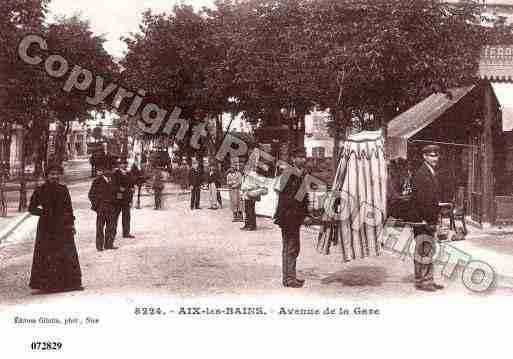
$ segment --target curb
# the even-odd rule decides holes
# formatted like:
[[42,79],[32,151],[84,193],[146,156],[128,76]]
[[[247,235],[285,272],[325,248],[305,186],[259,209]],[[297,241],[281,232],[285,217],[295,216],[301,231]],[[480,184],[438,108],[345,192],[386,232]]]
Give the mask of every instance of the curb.
[[28,218],[32,215],[28,212],[27,212],[14,220],[13,223],[9,224],[4,230],[0,231],[0,245],[4,239],[5,239],[17,228]]

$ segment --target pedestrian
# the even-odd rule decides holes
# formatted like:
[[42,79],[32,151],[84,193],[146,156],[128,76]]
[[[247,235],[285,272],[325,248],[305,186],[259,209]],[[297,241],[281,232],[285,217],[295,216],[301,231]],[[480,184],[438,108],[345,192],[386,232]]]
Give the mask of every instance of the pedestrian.
[[229,188],[230,202],[231,208],[233,215],[233,222],[243,221],[243,218],[241,204],[241,193],[240,193],[242,181],[242,173],[240,172],[237,164],[233,164],[229,170],[227,176],[227,183]]
[[136,238],[131,234],[130,225],[131,217],[130,210],[133,194],[133,190],[136,180],[127,172],[128,162],[126,159],[122,159],[119,164],[119,167],[113,172],[112,179],[115,195],[115,214],[114,212],[116,227],[116,233],[119,216],[121,213],[122,221],[122,234],[123,238]]
[[241,230],[248,231],[254,231],[257,229],[256,218],[256,209],[255,211],[256,202],[261,200],[261,195],[264,194],[264,188],[259,187],[257,180],[257,175],[255,171],[250,171],[244,174],[242,179],[241,190],[242,196],[244,203],[244,221],[245,223]]
[[142,185],[145,183],[146,179],[144,173],[141,169],[140,170],[135,162],[134,162],[131,167],[130,171],[129,172],[130,177],[135,181],[135,186],[137,186],[137,201],[136,208],[140,209],[140,197]]
[[180,183],[182,191],[183,190],[185,190],[189,188],[189,173],[190,169],[185,160],[183,160],[179,168],[178,173]]
[[435,236],[440,210],[439,204],[441,197],[441,186],[439,178],[439,159],[440,147],[436,145],[429,145],[422,148],[423,159],[423,163],[415,173],[412,184],[412,203],[416,213],[415,221],[427,223],[424,225],[414,227],[415,246],[414,267],[415,286],[417,290],[428,291],[435,291],[444,287],[434,282],[433,263],[433,258],[435,250]]
[[154,210],[158,210],[162,209],[162,193],[164,188],[164,184],[162,170],[158,166],[155,170],[153,178],[153,184],[152,186],[154,194]]
[[106,249],[114,250],[119,248],[114,246],[114,242],[116,231],[114,195],[114,189],[111,178],[112,174],[112,161],[108,156],[104,162],[97,166],[97,176],[93,182],[89,192],[88,197],[91,203],[91,209],[96,212],[96,247],[98,251],[102,251]]
[[217,200],[217,190],[220,182],[218,176],[218,174],[214,165],[210,165],[209,171],[207,175],[207,181],[209,193],[209,199],[210,205],[209,209],[214,209],[214,210],[218,209]]
[[94,178],[96,174],[95,163],[95,159],[94,154],[92,154],[89,159],[89,162],[91,166],[91,178]]
[[58,181],[63,174],[63,167],[52,164],[47,167],[46,179],[45,183],[35,189],[31,197],[28,210],[33,215],[39,216],[33,258],[29,287],[46,292],[56,292],[76,290],[82,290],[81,271],[77,250],[74,240],[75,230],[74,223],[75,219],[70,195],[67,187]]
[[300,228],[302,224],[311,224],[311,219],[308,215],[308,193],[304,194],[303,198],[296,198],[306,174],[304,168],[306,161],[306,153],[304,148],[297,148],[290,152],[297,172],[288,176],[281,177],[284,182],[280,183],[278,203],[274,217],[274,222],[281,227],[282,237],[282,282],[285,287],[299,288],[304,285],[304,280],[296,277],[296,262],[300,252]]
[[193,160],[191,169],[189,173],[189,182],[191,190],[191,200],[190,204],[191,210],[196,209],[200,209],[200,199],[202,180],[202,175],[197,161]]
[[[219,181],[217,187],[216,192],[216,196],[217,202],[219,206],[219,208],[221,208],[223,207],[222,203],[222,199],[220,191],[221,185]],[[219,179],[219,176],[218,177]]]

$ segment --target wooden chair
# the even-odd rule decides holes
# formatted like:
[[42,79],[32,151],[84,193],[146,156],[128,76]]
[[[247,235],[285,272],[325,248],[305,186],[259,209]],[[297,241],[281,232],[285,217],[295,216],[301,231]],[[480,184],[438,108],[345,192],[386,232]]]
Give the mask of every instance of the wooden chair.
[[465,220],[466,214],[467,203],[465,199],[465,187],[460,186],[457,190],[455,197],[453,212],[454,221],[456,220],[461,221],[464,235],[468,233]]
[[454,198],[453,202],[448,203],[441,206],[439,221],[441,225],[443,218],[448,218],[450,222],[450,230],[456,231],[456,221],[460,221],[463,230],[463,234],[466,235],[467,233],[466,223],[465,218],[466,214],[465,187],[458,187],[457,191]]

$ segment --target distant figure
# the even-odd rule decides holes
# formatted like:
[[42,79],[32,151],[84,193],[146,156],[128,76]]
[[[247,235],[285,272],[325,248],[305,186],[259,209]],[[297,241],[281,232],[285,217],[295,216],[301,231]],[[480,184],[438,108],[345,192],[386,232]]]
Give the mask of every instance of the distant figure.
[[119,216],[121,213],[122,221],[122,234],[124,238],[136,238],[131,234],[130,225],[131,217],[130,210],[133,194],[133,189],[135,184],[135,180],[127,171],[128,163],[126,159],[122,159],[119,164],[119,168],[114,171],[112,178],[115,194],[115,221],[117,226]]
[[129,172],[129,176],[135,181],[135,186],[137,186],[137,206],[141,205],[140,204],[140,198],[141,190],[142,186],[146,180],[144,173],[144,172],[137,167],[136,163],[133,163]]
[[217,172],[215,166],[211,165],[213,166],[210,166],[209,171],[207,175],[207,182],[209,191],[209,195],[210,209],[218,209],[217,202],[217,196],[218,188],[220,183]]
[[229,187],[230,201],[231,208],[233,215],[233,222],[238,222],[243,221],[243,215],[241,205],[241,193],[240,193],[242,181],[242,174],[239,170],[237,164],[234,164],[229,170],[227,176],[227,183]]
[[193,160],[191,169],[189,173],[189,182],[191,190],[191,200],[190,204],[191,210],[197,209],[201,209],[200,206],[200,199],[202,180],[202,175],[197,161]]
[[99,151],[95,151],[91,156],[89,161],[91,166],[91,177],[94,178],[97,174],[97,170],[98,166],[106,160],[106,156],[105,151],[101,150]]
[[162,193],[164,188],[164,184],[162,172],[160,168],[156,168],[153,179],[153,183],[152,187],[154,192],[154,201],[155,205],[153,209],[158,210],[162,209]]
[[256,220],[256,212],[255,208],[256,204],[256,201],[260,201],[260,196],[256,195],[255,197],[254,193],[258,188],[255,183],[254,178],[256,176],[256,172],[249,172],[244,174],[242,179],[241,190],[242,196],[244,203],[244,226],[239,229],[246,231],[256,231],[257,227]]
[[178,173],[180,185],[182,190],[184,190],[188,189],[190,185],[189,182],[189,173],[190,169],[186,162],[187,161],[182,161],[178,170]]
[[30,199],[29,212],[33,215],[39,216],[29,288],[50,292],[56,292],[78,290],[82,290],[81,271],[77,251],[74,240],[75,229],[74,224],[75,219],[70,196],[68,189],[65,185],[59,183],[59,178],[63,173],[63,168],[58,165],[50,165],[47,169],[47,178],[44,184],[36,188]]
[[106,249],[114,250],[119,248],[114,246],[114,242],[116,231],[114,193],[114,189],[111,178],[112,172],[112,165],[110,160],[106,160],[97,170],[98,175],[93,182],[88,195],[91,203],[91,209],[96,212],[97,216],[96,223],[96,247],[98,251],[102,251]]

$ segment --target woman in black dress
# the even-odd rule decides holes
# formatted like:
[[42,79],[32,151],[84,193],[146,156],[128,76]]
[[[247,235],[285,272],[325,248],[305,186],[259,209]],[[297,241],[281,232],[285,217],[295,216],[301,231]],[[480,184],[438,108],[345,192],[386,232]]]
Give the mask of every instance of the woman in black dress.
[[77,252],[74,240],[75,231],[73,210],[70,195],[67,187],[59,183],[59,179],[63,172],[63,167],[56,165],[50,165],[47,170],[47,181],[35,190],[31,197],[29,208],[30,214],[39,216],[30,281],[30,288],[48,292],[55,292],[77,290],[82,290],[81,271]]

